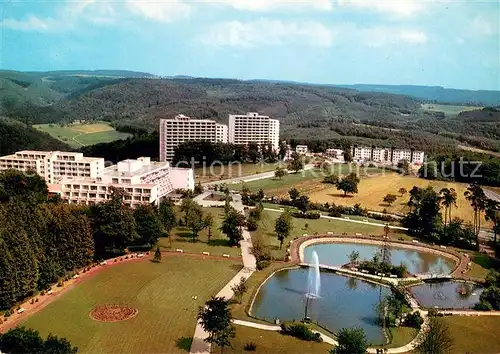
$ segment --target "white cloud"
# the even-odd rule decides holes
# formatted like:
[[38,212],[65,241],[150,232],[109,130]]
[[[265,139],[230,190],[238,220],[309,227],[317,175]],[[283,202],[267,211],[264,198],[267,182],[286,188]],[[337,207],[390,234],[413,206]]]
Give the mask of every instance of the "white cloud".
[[165,22],[169,22],[183,18],[185,18],[189,16],[191,12],[191,6],[180,0],[126,0],[127,8],[133,12],[139,15],[152,20]]
[[220,23],[212,27],[208,32],[199,38],[202,42],[209,45],[222,46],[250,47],[266,45],[282,45],[295,42],[300,42],[307,43],[312,46],[325,47],[331,46],[333,42],[333,33],[329,28],[321,24],[313,22],[285,22],[274,20],[260,20],[256,21],[246,22],[233,21]]
[[33,15],[30,15],[21,20],[14,19],[10,18],[6,18],[0,22],[0,26],[6,29],[16,30],[23,31],[31,31],[44,32],[55,31],[63,27],[63,24],[56,20],[52,18],[47,18],[43,19]]
[[497,14],[493,14],[489,16],[485,15],[478,15],[469,21],[468,26],[468,32],[467,30],[469,36],[487,36],[498,35],[499,27],[499,22],[498,17],[495,17],[495,15],[498,16],[498,12]]
[[420,0],[337,0],[339,5],[342,6],[350,7],[375,11],[399,17],[407,17],[420,12],[425,9],[426,5],[432,1]]
[[360,29],[358,35],[365,45],[376,48],[391,45],[418,45],[425,44],[428,39],[426,33],[418,30],[408,29],[401,29],[389,27],[374,27],[376,28]]
[[256,11],[265,12],[263,11],[285,10],[283,9],[292,10],[296,10],[300,11],[308,8],[316,10],[330,11],[333,7],[332,0],[219,0],[214,2],[213,0],[205,0],[205,2],[215,4],[223,4],[231,6],[236,9],[241,10]]

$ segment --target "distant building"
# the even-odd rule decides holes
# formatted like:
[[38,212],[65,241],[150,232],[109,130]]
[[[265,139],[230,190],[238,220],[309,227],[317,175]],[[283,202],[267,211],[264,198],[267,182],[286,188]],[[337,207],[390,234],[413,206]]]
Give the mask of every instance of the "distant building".
[[229,115],[229,134],[228,141],[231,143],[245,145],[252,143],[262,144],[271,143],[275,150],[279,150],[279,138],[280,124],[278,120],[272,119],[268,116],[262,116],[257,113],[250,112],[245,115]]
[[92,178],[105,169],[104,158],[84,157],[82,153],[54,151],[36,151],[26,150],[17,152],[14,154],[0,157],[0,170],[13,169],[24,171],[34,171],[46,180],[47,184],[53,184],[57,183],[64,178]]
[[308,150],[308,146],[306,145],[297,145],[295,149],[295,152],[298,154],[302,155],[307,154]]
[[124,160],[115,165],[108,167],[95,178],[68,179],[61,182],[61,188],[60,192],[61,198],[71,204],[79,204],[92,205],[109,200],[113,188],[120,188],[125,192],[124,203],[134,207],[140,204],[159,204],[161,200],[176,189],[194,189],[194,175],[192,169],[183,169],[171,168],[169,162],[151,162],[149,157],[141,157],[136,160]]
[[184,115],[178,115],[172,119],[160,119],[160,161],[171,161],[174,156],[176,147],[182,143],[188,141],[208,141],[213,143],[220,142],[227,143],[227,132],[228,130],[226,125],[216,123],[214,120],[202,119],[193,119]]
[[384,163],[397,164],[405,160],[412,164],[422,164],[425,158],[425,154],[423,151],[419,151],[407,149],[384,148],[372,147],[354,146],[352,149],[353,160],[359,162],[371,161]]

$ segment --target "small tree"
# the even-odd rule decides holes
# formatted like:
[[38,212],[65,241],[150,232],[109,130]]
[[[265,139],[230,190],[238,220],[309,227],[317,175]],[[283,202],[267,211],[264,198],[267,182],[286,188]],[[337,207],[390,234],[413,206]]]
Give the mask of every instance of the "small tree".
[[310,201],[308,196],[302,195],[304,196],[300,196],[295,202],[295,206],[303,213],[306,213],[309,208]]
[[324,180],[322,181],[325,183],[332,184],[336,185],[339,181],[339,179],[338,175],[334,174],[330,174],[332,175],[325,176]]
[[398,166],[402,174],[405,175],[409,175],[411,171],[410,170],[410,166],[409,162],[405,159],[398,164]]
[[292,160],[288,165],[288,169],[295,172],[296,173],[304,168],[304,162],[302,157],[298,154],[297,153],[293,153],[292,156]]
[[449,353],[453,345],[453,341],[451,337],[449,328],[447,324],[440,318],[434,317],[429,317],[429,328],[427,333],[424,339],[416,349],[417,353],[424,354],[432,353],[433,354],[442,354]]
[[401,187],[398,191],[398,193],[402,196],[403,196],[407,193],[407,189],[403,187]]
[[241,228],[244,226],[246,221],[244,215],[243,215],[231,207],[226,214],[221,226],[220,231],[224,233],[229,239],[230,244],[234,246],[238,245],[238,243],[242,238],[242,232]]
[[247,218],[247,227],[248,231],[256,231],[258,228],[258,222],[256,218],[252,216],[251,216]]
[[212,297],[212,299],[207,301],[204,307],[200,307],[198,314],[198,319],[203,328],[209,335],[205,340],[206,342],[218,345],[221,349],[221,353],[223,353],[224,347],[231,345],[231,339],[235,337],[235,330],[231,323],[232,321],[232,315],[228,305],[228,301],[223,297]]
[[238,302],[239,303],[241,303],[242,298],[245,293],[246,293],[247,289],[246,283],[245,282],[245,278],[241,277],[240,282],[231,287],[232,292],[233,290],[234,295]]
[[204,218],[204,223],[206,228],[208,228],[208,242],[212,241],[211,240],[211,233],[214,221],[214,218],[212,214],[211,213],[207,213]]
[[286,175],[287,173],[287,172],[284,168],[280,167],[279,167],[275,170],[275,174],[274,174],[276,178],[280,179]]
[[171,236],[172,230],[177,224],[177,219],[173,209],[173,204],[169,201],[167,202],[161,202],[159,209],[159,215],[160,221],[163,227],[164,232],[166,232],[168,236],[170,245],[172,248],[172,240]]
[[382,200],[390,206],[397,200],[397,196],[393,194],[387,194]]
[[358,193],[358,185],[360,181],[361,180],[357,177],[356,173],[350,173],[350,174],[343,178],[337,183],[337,187],[338,189],[343,191],[345,196],[349,193]]
[[287,238],[290,234],[292,227],[292,223],[291,216],[286,212],[280,215],[276,220],[275,225],[275,232],[279,241],[280,241],[280,249],[281,249],[285,238]]
[[330,354],[363,354],[367,353],[368,343],[363,329],[359,328],[343,328],[338,332],[337,337],[338,344],[331,349]]
[[200,231],[204,229],[206,226],[205,220],[204,220],[202,208],[196,202],[192,202],[194,203],[186,212],[186,226],[190,229],[193,242],[196,242]]
[[349,255],[349,260],[351,264],[357,264],[357,263],[359,259],[360,255],[358,251],[353,250]]
[[300,192],[295,188],[291,188],[293,189],[290,189],[288,193],[289,193],[290,199],[293,203],[300,195]]
[[153,262],[160,263],[162,259],[162,255],[159,247],[157,247],[157,248],[154,255]]

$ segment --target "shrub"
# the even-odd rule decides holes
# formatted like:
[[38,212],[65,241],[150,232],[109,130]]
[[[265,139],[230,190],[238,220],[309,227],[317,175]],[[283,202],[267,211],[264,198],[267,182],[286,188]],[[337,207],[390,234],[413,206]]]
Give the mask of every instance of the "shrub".
[[405,324],[406,326],[415,328],[420,329],[424,321],[420,314],[420,312],[416,311],[415,312],[408,314],[405,320]]
[[258,270],[261,270],[267,267],[271,264],[270,260],[259,260],[258,262],[257,260],[256,266]]
[[36,303],[40,301],[39,300],[37,297],[35,300]]
[[62,287],[64,284],[64,283],[61,279],[57,284],[58,287]]
[[249,217],[247,220],[247,227],[248,231],[256,231],[258,228],[258,224],[257,219],[256,219],[253,217]]
[[10,316],[12,313],[13,312],[9,309],[10,310],[6,310],[4,313],[4,317],[6,317],[6,318]]
[[117,259],[115,257],[114,262],[117,262]]
[[42,290],[40,294],[42,296],[44,296],[46,292],[44,291],[46,290]]
[[253,342],[249,342],[244,345],[244,350],[247,351],[255,351],[257,347],[257,345]]
[[32,304],[36,303],[35,302],[35,300],[33,297],[30,302]]
[[3,324],[3,320],[1,318],[0,321],[0,325]]
[[296,218],[313,219],[318,219],[321,217],[320,213],[314,212],[301,213],[299,212],[295,212],[291,214],[293,215],[292,216]]
[[492,311],[493,309],[493,307],[489,302],[485,301],[480,301],[480,302],[475,304],[474,306],[474,310],[483,311]]
[[322,342],[322,339],[319,333],[315,333],[310,330],[305,324],[292,322],[293,323],[285,323],[281,324],[281,333],[283,334],[292,336],[302,340],[309,341]]

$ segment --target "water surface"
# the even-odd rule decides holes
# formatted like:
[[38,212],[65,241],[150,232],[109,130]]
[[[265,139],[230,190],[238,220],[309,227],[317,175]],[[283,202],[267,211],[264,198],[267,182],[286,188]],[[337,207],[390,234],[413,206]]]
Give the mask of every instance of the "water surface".
[[484,288],[476,284],[450,281],[446,282],[436,283],[427,283],[414,286],[410,288],[412,294],[422,307],[431,308],[436,307],[446,309],[465,309],[472,308],[475,304],[479,302],[479,298]]
[[[308,315],[315,322],[319,323],[334,332],[346,327],[360,327],[364,329],[369,342],[376,344],[384,344],[384,339],[382,328],[376,323],[378,315],[375,308],[381,297],[385,297],[390,293],[390,289],[360,280],[322,271],[320,277],[321,283],[320,298],[312,300],[309,308]],[[256,317],[273,322],[277,317],[282,321],[303,320],[305,312],[305,295],[307,291],[308,277],[308,269],[294,269],[279,271],[263,285],[256,297],[252,310]]]
[[[413,249],[391,247],[391,261],[393,265],[399,265],[403,263],[408,267],[408,271],[412,274],[424,273],[441,274],[448,274],[454,269],[455,263],[454,261],[445,257]],[[316,251],[319,257],[320,264],[336,266],[344,265],[350,261],[348,255],[354,250],[359,252],[360,256],[360,260],[371,260],[375,254],[380,251],[380,246],[376,245],[353,243],[326,243],[324,244],[317,244],[309,246],[304,249],[304,261],[310,264],[312,252]]]

